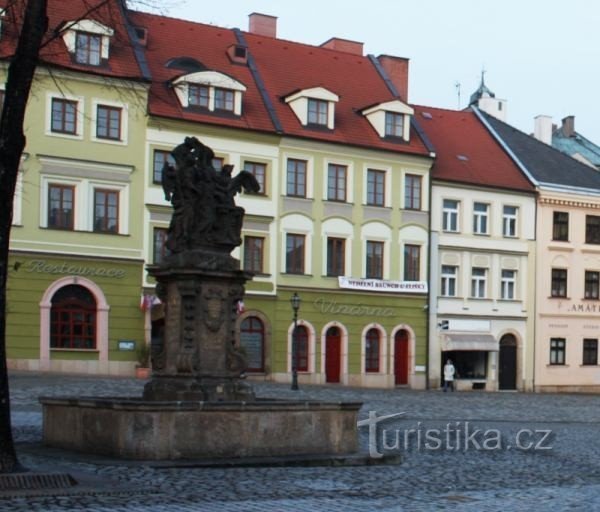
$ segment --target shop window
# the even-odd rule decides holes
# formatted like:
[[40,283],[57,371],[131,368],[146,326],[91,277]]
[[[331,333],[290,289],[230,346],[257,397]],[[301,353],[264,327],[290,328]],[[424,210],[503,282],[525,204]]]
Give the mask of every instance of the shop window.
[[380,365],[381,335],[379,329],[372,328],[366,333],[365,342],[365,372],[370,373],[376,373],[380,371]]
[[240,328],[240,344],[246,354],[248,366],[247,369],[248,372],[264,372],[264,351],[265,331],[263,322],[258,317],[246,317],[241,323]]
[[50,347],[58,349],[96,349],[96,302],[91,292],[82,286],[74,285],[68,285],[58,290],[52,298],[51,304],[50,329]]
[[484,351],[450,351],[444,353],[442,359],[442,375],[443,373],[443,366],[449,358],[455,367],[455,378],[460,379],[487,379],[488,352]]
[[296,346],[296,353],[297,371],[309,372],[309,333],[307,327],[303,325],[297,325],[293,336],[295,336]]

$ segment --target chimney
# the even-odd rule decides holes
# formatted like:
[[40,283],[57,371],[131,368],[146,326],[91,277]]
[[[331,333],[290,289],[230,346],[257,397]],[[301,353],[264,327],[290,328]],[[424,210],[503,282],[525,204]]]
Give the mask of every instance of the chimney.
[[408,83],[409,63],[409,59],[405,58],[386,55],[380,55],[377,58],[386,73],[397,90],[400,97],[404,102],[408,102]]
[[249,32],[255,34],[269,37],[276,38],[277,24],[277,17],[258,13],[253,13],[249,15]]
[[562,131],[564,136],[567,137],[574,137],[575,135],[574,120],[574,116],[572,115],[566,117],[562,119]]
[[331,49],[356,55],[363,56],[363,43],[339,38],[332,38],[320,45],[323,48]]
[[552,131],[553,133],[552,117],[545,115],[539,115],[535,117],[534,124],[534,137],[548,145],[552,145]]

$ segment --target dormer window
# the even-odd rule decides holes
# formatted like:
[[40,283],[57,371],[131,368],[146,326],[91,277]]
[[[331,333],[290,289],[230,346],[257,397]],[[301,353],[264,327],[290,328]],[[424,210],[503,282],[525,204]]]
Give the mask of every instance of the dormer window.
[[398,137],[402,138],[404,133],[404,115],[393,112],[385,112],[385,136]]
[[386,138],[400,140],[408,142],[410,134],[410,118],[414,113],[413,109],[399,100],[379,104],[362,111],[363,114],[381,138]]
[[114,34],[114,30],[96,21],[87,19],[68,22],[63,26],[62,38],[75,63],[93,66],[100,66],[108,60],[109,54],[110,40]]
[[208,108],[209,104],[209,87],[200,85],[190,84],[188,91],[188,97],[189,105],[203,107]]
[[334,129],[335,109],[335,103],[339,102],[339,98],[336,94],[321,87],[307,89],[299,91],[285,98],[285,102],[289,105],[303,126],[310,127],[321,127],[332,130]]
[[328,114],[328,102],[322,100],[312,99],[308,99],[308,124],[314,124],[327,126]]
[[242,112],[242,93],[246,91],[246,86],[226,75],[215,71],[202,71],[182,76],[173,81],[173,88],[183,108],[200,108],[212,112],[223,112],[240,116]]
[[220,88],[215,88],[215,109],[224,110],[233,112],[234,108],[234,91]]
[[78,63],[99,66],[101,62],[101,36],[83,32],[76,32],[76,40],[75,61]]

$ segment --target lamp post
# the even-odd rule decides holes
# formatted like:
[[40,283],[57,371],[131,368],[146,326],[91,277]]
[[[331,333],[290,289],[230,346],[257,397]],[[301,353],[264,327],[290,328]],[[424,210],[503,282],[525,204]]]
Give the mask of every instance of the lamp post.
[[297,293],[295,292],[290,300],[294,316],[294,324],[292,336],[292,379],[291,390],[298,390],[297,363],[298,354],[297,337],[297,323],[298,311],[300,307],[301,300]]

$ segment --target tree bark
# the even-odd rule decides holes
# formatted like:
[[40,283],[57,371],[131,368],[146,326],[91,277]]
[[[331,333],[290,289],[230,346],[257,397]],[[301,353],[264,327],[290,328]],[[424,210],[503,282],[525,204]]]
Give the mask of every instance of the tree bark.
[[8,70],[3,111],[0,121],[0,473],[13,472],[22,470],[17,458],[11,428],[10,399],[6,355],[6,300],[8,268],[9,244],[13,213],[13,200],[21,157],[26,141],[23,128],[26,108],[38,60],[41,45],[48,26],[47,9],[47,0],[27,0],[24,9],[24,16],[15,54],[11,60]]

